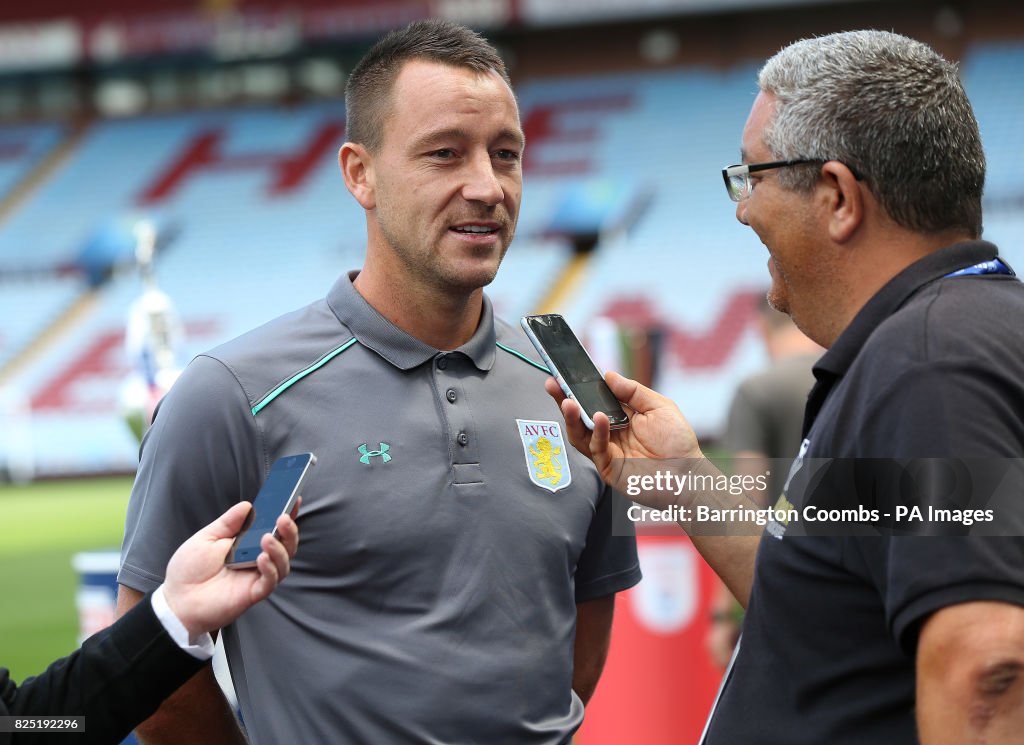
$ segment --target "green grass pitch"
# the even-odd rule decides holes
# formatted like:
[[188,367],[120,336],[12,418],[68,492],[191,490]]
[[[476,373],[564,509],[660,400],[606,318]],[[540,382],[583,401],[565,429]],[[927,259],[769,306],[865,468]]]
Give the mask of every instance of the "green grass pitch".
[[79,579],[71,565],[71,556],[80,551],[120,547],[126,506],[131,485],[130,478],[104,478],[83,480],[43,482],[22,486],[0,485],[0,524],[4,525],[0,539],[0,595],[3,611],[0,615],[0,666],[10,668],[13,680],[18,681],[42,671],[50,662],[73,651],[77,643],[78,619],[74,598]]

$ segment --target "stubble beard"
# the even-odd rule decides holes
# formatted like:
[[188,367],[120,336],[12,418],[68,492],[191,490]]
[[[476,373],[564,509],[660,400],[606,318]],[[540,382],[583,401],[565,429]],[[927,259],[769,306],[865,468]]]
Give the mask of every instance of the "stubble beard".
[[[410,245],[409,241],[402,239],[398,231],[394,231],[386,221],[379,221],[381,233],[391,251],[406,268],[408,275],[424,287],[428,287],[445,295],[457,294],[467,296],[493,282],[502,261],[509,248],[514,232],[514,227],[509,230],[508,239],[502,248],[497,262],[492,269],[485,271],[478,270],[471,272],[460,271],[452,262],[445,261],[445,254],[441,250],[434,251],[424,250],[422,244]],[[446,236],[442,235],[434,239],[434,246],[438,245]]]
[[784,274],[773,255],[771,261],[772,271],[770,272],[771,278],[771,284],[767,292],[766,297],[768,304],[776,311],[788,314],[790,313],[790,306],[788,294],[788,286],[785,280]]
[[790,311],[787,294],[778,290],[777,281],[773,281],[771,288],[767,291],[767,303],[775,310],[788,315]]

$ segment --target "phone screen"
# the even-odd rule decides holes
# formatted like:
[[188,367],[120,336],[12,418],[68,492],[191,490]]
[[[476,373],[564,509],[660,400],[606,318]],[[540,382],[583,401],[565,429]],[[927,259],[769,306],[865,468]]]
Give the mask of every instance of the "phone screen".
[[263,535],[274,531],[278,517],[291,510],[298,496],[298,491],[310,466],[315,463],[315,457],[310,453],[280,457],[273,465],[266,480],[253,501],[253,507],[247,517],[241,533],[237,537],[227,560],[229,565],[252,564],[261,552],[260,543]]
[[527,316],[524,320],[540,347],[539,351],[555,369],[569,391],[567,391],[580,405],[591,421],[586,424],[592,427],[592,415],[598,411],[604,412],[609,418],[613,428],[627,426],[628,417],[604,380],[602,375],[575,334],[561,315],[550,314],[539,316]]

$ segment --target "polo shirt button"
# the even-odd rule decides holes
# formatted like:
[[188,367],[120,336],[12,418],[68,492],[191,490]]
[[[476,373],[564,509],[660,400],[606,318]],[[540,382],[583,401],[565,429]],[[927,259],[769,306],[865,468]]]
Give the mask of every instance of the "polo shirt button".
[[444,370],[448,367],[448,362],[447,357],[442,356],[437,359],[436,364],[438,369]]
[[457,392],[453,389],[448,389],[446,393],[446,397],[449,402],[454,403],[457,399]]
[[466,446],[469,440],[468,435],[464,432],[460,432],[457,437],[458,443],[462,446]]

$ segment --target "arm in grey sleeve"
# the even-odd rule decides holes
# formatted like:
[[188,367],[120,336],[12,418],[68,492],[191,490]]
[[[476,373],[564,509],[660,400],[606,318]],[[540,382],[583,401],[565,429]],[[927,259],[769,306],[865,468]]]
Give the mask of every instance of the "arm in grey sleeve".
[[638,583],[642,579],[637,553],[634,523],[626,516],[629,502],[605,484],[588,532],[586,543],[578,561],[575,577],[575,599],[577,604],[614,594]]
[[246,393],[226,365],[208,356],[199,356],[188,366],[157,409],[154,422],[143,442],[139,468],[128,506],[118,582],[143,592],[153,591],[162,581],[166,564],[179,545],[235,503],[256,494],[265,472],[265,448]]

